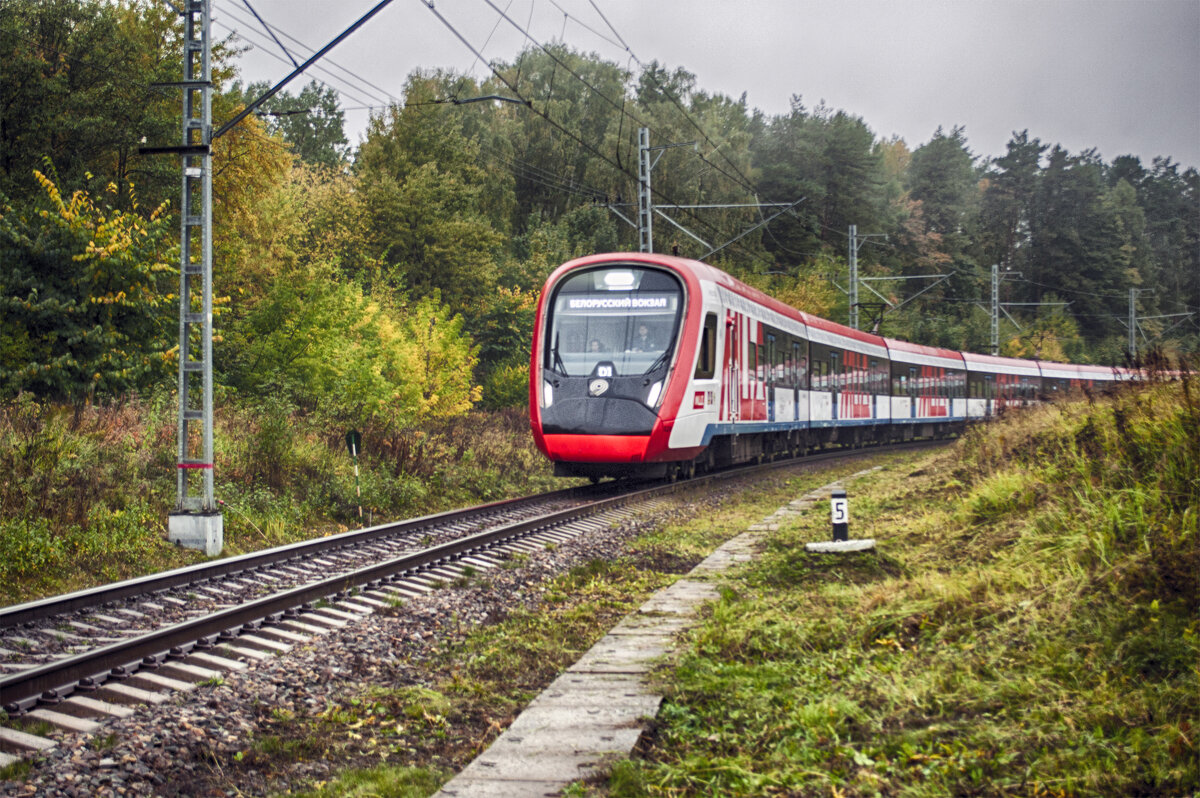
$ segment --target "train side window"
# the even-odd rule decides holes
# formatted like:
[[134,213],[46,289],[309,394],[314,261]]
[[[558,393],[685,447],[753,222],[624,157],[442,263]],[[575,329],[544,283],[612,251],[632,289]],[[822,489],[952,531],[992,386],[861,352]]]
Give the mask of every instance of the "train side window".
[[712,379],[715,373],[717,316],[709,312],[706,317],[701,332],[700,349],[697,359],[694,377],[697,379]]

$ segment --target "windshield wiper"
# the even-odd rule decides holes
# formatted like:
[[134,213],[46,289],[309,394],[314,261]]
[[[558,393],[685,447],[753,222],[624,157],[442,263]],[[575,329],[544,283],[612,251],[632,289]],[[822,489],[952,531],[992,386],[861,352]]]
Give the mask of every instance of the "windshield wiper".
[[559,353],[559,348],[560,336],[556,336],[554,345],[551,350],[553,357],[553,364],[551,368],[557,371],[561,374],[566,375],[566,367]]
[[669,346],[660,355],[642,374],[649,374],[657,370],[661,367],[666,365],[672,350]]

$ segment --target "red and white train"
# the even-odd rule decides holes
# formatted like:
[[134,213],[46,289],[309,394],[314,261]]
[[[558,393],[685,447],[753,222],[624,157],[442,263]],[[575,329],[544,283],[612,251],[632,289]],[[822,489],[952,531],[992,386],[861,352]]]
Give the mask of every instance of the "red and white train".
[[959,432],[968,421],[987,418],[1008,405],[1029,403],[1043,396],[1130,378],[1126,370],[988,356],[924,346],[865,333],[794,309],[702,262],[654,254],[619,253],[589,256],[566,263],[550,275],[538,305],[530,374],[531,425],[536,443],[562,476],[688,476],[697,471],[786,454],[795,455],[830,443],[857,444],[949,435]]

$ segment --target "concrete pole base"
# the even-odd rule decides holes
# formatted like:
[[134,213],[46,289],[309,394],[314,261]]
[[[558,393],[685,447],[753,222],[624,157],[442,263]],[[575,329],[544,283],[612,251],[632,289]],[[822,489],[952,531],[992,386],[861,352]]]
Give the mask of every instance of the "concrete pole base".
[[179,512],[169,514],[168,540],[178,546],[204,551],[207,556],[214,557],[220,554],[223,548],[223,517],[221,513],[197,513]]
[[833,553],[872,550],[875,546],[875,539],[853,539],[847,540],[806,543],[806,547],[808,551],[823,553]]

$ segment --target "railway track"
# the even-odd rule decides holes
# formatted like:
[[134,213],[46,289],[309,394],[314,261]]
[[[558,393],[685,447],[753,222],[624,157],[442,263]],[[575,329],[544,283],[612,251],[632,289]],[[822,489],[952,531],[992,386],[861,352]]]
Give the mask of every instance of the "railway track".
[[30,730],[56,728],[74,732],[94,731],[107,717],[124,717],[134,712],[130,705],[162,702],[170,692],[244,668],[372,612],[500,565],[517,553],[534,551],[615,522],[670,492],[765,469],[851,456],[854,452],[835,452],[724,472],[681,483],[664,484],[596,498],[597,489],[574,489],[352,532],[0,610],[0,706],[16,723],[0,727],[0,766],[55,744]]

